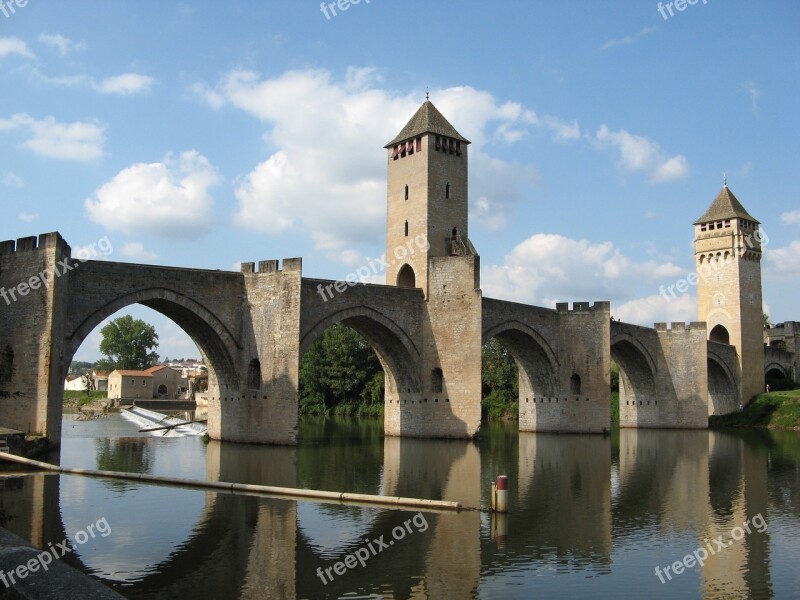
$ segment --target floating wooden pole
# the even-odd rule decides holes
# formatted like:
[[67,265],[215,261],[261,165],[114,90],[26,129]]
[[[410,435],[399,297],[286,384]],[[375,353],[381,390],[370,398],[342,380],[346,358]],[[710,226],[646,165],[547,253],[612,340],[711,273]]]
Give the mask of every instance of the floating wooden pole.
[[457,511],[465,509],[459,502],[374,495],[258,485],[185,479],[124,472],[67,468],[14,455],[2,453],[0,459],[52,472],[67,474],[118,479],[128,479],[144,482],[232,492],[253,493],[280,497],[334,502],[389,506],[397,508],[410,508],[439,511]]
[[139,432],[148,432],[157,431],[174,428],[191,424],[196,423],[200,424],[207,423],[207,420],[203,420],[199,421],[188,421],[181,423],[153,428],[139,430]]

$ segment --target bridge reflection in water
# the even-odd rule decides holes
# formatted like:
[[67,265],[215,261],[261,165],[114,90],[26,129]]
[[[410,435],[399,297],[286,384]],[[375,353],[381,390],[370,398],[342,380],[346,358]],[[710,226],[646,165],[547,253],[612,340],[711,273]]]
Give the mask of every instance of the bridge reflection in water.
[[[80,546],[66,560],[129,597],[264,598],[308,598],[379,594],[387,598],[527,597],[533,594],[607,597],[769,597],[796,584],[791,565],[799,553],[781,559],[771,550],[779,523],[796,530],[800,524],[797,483],[790,474],[800,463],[796,454],[781,454],[771,434],[735,436],[705,431],[622,430],[618,437],[519,433],[506,427],[490,426],[479,442],[383,438],[380,422],[343,430],[327,421],[307,424],[299,447],[260,447],[185,439],[129,438],[94,441],[95,455],[74,453],[68,436],[61,455],[69,465],[85,460],[107,465],[135,464],[144,471],[185,477],[454,500],[476,507],[487,498],[490,478],[504,471],[512,480],[507,536],[495,538],[490,516],[476,512],[456,514],[425,513],[426,530],[415,528],[400,541],[324,585],[317,574],[376,538],[392,540],[391,530],[413,516],[413,512],[288,501],[65,476],[39,475],[4,478],[0,506],[11,530],[43,547],[105,516],[113,533]],[[764,533],[753,532],[707,560],[702,568],[689,569],[664,585],[653,575],[655,565],[667,566],[723,534],[759,513],[772,526]],[[777,465],[787,467],[777,479],[770,478]]]

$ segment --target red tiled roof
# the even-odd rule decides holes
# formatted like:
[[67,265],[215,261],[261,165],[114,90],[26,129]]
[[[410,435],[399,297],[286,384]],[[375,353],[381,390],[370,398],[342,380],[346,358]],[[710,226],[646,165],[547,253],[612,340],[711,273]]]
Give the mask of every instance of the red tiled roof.
[[122,376],[145,377],[152,377],[151,373],[147,371],[125,370],[116,370],[111,374],[117,373]]

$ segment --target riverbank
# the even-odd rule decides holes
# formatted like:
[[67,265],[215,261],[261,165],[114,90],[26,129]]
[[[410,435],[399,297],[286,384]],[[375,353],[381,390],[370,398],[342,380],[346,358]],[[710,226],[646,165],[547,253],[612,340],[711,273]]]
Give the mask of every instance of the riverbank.
[[75,391],[69,390],[64,392],[63,399],[63,408],[68,410],[79,411],[86,407],[90,410],[102,410],[104,400],[107,405],[107,392],[103,391]]
[[779,429],[787,429],[800,431],[800,389],[796,390],[779,391],[760,394],[740,412],[725,415],[709,417],[709,426],[714,429],[752,427]]

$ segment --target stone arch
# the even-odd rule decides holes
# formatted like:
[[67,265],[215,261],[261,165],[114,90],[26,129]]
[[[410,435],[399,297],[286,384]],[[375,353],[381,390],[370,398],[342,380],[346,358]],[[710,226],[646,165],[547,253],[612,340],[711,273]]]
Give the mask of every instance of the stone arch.
[[725,414],[737,411],[739,404],[738,392],[736,384],[736,378],[725,361],[715,354],[709,352],[707,363],[708,395],[709,414]]
[[638,426],[638,407],[653,402],[657,406],[655,379],[657,370],[654,362],[650,354],[644,345],[634,337],[628,334],[620,334],[612,337],[611,344],[611,356],[619,367],[619,414],[621,427],[632,426]]
[[251,390],[259,390],[262,385],[262,376],[260,360],[255,358],[250,361],[248,366],[247,379],[247,387]]
[[765,383],[769,386],[770,391],[774,391],[791,389],[794,387],[790,371],[783,365],[773,362],[765,366]]
[[521,403],[528,399],[532,402],[535,398],[552,397],[557,396],[559,391],[558,378],[558,372],[559,363],[550,345],[539,333],[529,326],[517,321],[507,321],[484,331],[482,337],[483,345],[495,337],[505,345],[516,361],[519,373],[519,391]]
[[312,343],[327,329],[335,324],[340,323],[352,328],[364,337],[376,353],[384,371],[386,386],[386,399],[396,398],[399,393],[420,393],[422,387],[419,372],[420,354],[419,350],[411,339],[400,326],[377,310],[364,306],[359,306],[342,310],[328,315],[306,330],[300,341],[300,359],[304,355]]
[[581,377],[577,373],[573,373],[570,379],[570,394],[578,397],[581,393]]
[[712,341],[728,345],[730,344],[730,336],[728,331],[723,325],[719,324],[714,326],[709,333],[709,340]]
[[777,363],[769,363],[765,368],[765,375],[775,377],[788,379],[789,375],[785,367]]
[[133,304],[142,304],[168,317],[186,332],[198,346],[206,361],[209,368],[209,392],[215,383],[220,393],[238,396],[240,384],[235,364],[235,358],[241,348],[225,325],[212,313],[196,301],[173,291],[160,288],[150,288],[123,295],[105,304],[87,315],[81,315],[75,320],[78,324],[66,332],[65,359],[62,369],[66,369],[75,353],[86,338],[101,322],[124,308]]
[[406,263],[399,269],[397,277],[397,286],[407,288],[416,288],[416,276],[412,267]]

